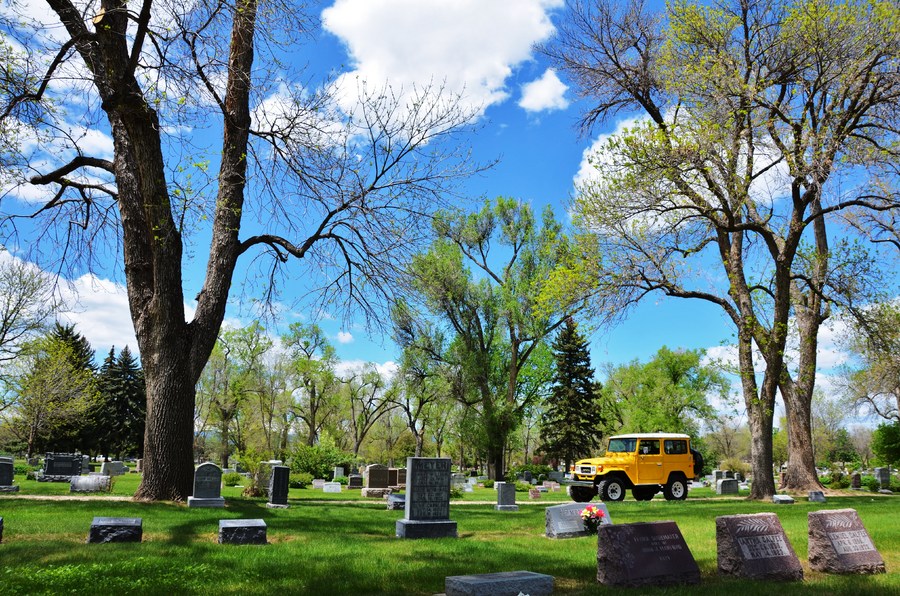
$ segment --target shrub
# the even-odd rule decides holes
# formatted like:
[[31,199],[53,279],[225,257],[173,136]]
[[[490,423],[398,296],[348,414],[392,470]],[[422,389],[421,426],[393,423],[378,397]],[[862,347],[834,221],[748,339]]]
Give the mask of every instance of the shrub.
[[879,490],[880,484],[877,479],[873,476],[863,476],[861,479],[862,486],[866,487],[869,491],[873,492],[877,492]]
[[459,499],[463,498],[464,491],[462,487],[453,485],[450,489],[450,499]]
[[313,478],[311,474],[300,472],[302,473],[293,473],[289,474],[289,488],[303,489],[311,485]]
[[835,474],[830,478],[828,483],[825,482],[826,479],[822,479],[822,483],[827,485],[830,489],[844,489],[849,488],[850,484],[850,480],[845,476],[839,474]]
[[515,491],[518,492],[527,492],[534,487],[530,484],[525,482],[516,482],[515,485],[516,486]]
[[493,488],[494,486],[495,481],[492,479],[487,479],[483,481],[483,484],[485,488]]
[[349,480],[347,476],[336,476],[332,481],[337,482],[345,486],[348,484]]
[[516,482],[517,476],[522,474],[526,471],[530,471],[532,473],[532,477],[539,482],[547,478],[552,470],[551,466],[536,464],[524,464],[522,465],[513,466],[508,470],[506,478],[508,482]]
[[25,463],[18,463],[14,465],[14,475],[18,475],[21,476],[26,475],[34,469]]
[[222,482],[224,486],[232,487],[240,485],[244,482],[244,477],[240,474],[236,472],[229,472],[222,475]]
[[334,446],[321,444],[312,446],[304,445],[297,445],[292,452],[290,466],[292,472],[311,474],[313,478],[329,478],[335,467],[354,460],[354,456],[341,450]]
[[721,469],[741,473],[745,479],[750,474],[751,470],[750,464],[737,458],[727,458],[721,462]]

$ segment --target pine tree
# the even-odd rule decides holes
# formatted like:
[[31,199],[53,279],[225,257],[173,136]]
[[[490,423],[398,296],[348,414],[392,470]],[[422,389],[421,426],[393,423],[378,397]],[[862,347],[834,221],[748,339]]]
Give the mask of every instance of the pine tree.
[[602,438],[603,424],[598,397],[599,383],[595,383],[586,338],[579,333],[576,323],[569,317],[552,344],[555,361],[555,369],[551,391],[545,402],[542,424],[543,453],[564,460],[567,467],[579,458],[588,455],[599,446]]
[[143,446],[144,423],[146,411],[146,392],[143,372],[127,345],[116,358],[113,347],[101,367],[99,375],[99,386],[102,402],[102,415],[103,427],[98,434],[104,451],[119,456],[126,454],[142,455]]

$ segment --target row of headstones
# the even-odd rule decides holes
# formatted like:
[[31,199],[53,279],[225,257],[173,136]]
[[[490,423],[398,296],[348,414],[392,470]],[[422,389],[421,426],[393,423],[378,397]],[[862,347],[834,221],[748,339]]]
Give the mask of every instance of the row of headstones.
[[[109,490],[110,476],[124,474],[127,469],[122,462],[108,462],[103,464],[103,468],[99,474],[92,473],[87,476],[82,476],[86,462],[87,456],[80,456],[69,458],[64,458],[65,466],[58,466],[59,458],[53,457],[57,454],[48,453],[45,462],[45,471],[44,478],[70,482],[70,492],[93,492]],[[14,484],[14,460],[10,457],[0,457],[0,492],[18,492],[20,487]],[[73,462],[78,464],[78,474],[71,473],[74,468]],[[120,468],[114,464],[121,464]],[[73,454],[62,454],[67,456]]]

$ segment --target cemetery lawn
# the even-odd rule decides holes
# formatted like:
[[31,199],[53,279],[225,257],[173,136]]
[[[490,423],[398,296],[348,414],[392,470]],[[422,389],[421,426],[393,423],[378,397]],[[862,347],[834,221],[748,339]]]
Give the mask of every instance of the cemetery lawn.
[[[100,498],[91,501],[45,500],[0,497],[0,513],[5,527],[0,548],[0,592],[7,594],[354,594],[433,594],[442,592],[445,576],[526,569],[555,576],[555,594],[725,594],[732,595],[805,594],[818,596],[837,594],[900,594],[900,497],[860,496],[830,497],[825,505],[801,501],[787,506],[723,499],[607,503],[614,523],[676,520],[702,572],[702,585],[679,588],[627,590],[606,588],[596,583],[596,538],[553,540],[544,537],[544,506],[552,499],[528,502],[520,496],[520,512],[496,512],[491,505],[451,501],[451,518],[458,523],[459,539],[407,540],[394,538],[395,521],[403,517],[403,511],[387,511],[381,500],[361,500],[356,494],[327,495],[311,489],[291,491],[290,510],[266,509],[264,500],[239,498],[240,489],[224,489],[227,509],[189,509],[182,505],[135,502]],[[716,569],[715,516],[759,512],[776,512],[805,570],[803,583],[776,584],[719,578]],[[807,513],[816,509],[856,508],[886,564],[888,573],[876,576],[832,576],[810,571],[807,562]],[[144,536],[142,544],[84,544],[93,516],[142,517]],[[262,518],[267,522],[269,546],[233,546],[216,544],[219,518]],[[114,492],[125,491],[136,474],[118,478]],[[486,501],[494,492],[484,489],[466,497]]]

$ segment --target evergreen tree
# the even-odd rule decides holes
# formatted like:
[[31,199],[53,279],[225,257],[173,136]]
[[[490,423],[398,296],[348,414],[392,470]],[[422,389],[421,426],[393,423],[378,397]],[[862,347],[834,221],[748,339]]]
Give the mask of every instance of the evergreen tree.
[[542,420],[542,451],[548,455],[564,460],[567,467],[580,457],[588,455],[600,445],[603,431],[603,422],[598,399],[598,384],[593,381],[594,371],[591,365],[586,338],[579,333],[576,323],[569,317],[552,344],[555,361],[555,368],[551,392],[546,400]]
[[111,349],[101,368],[98,381],[102,404],[98,419],[102,422],[97,434],[101,449],[107,454],[111,453],[119,457],[132,454],[141,457],[143,449],[144,422],[146,411],[146,392],[143,372],[127,346],[115,357],[115,348]]

